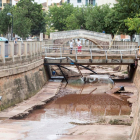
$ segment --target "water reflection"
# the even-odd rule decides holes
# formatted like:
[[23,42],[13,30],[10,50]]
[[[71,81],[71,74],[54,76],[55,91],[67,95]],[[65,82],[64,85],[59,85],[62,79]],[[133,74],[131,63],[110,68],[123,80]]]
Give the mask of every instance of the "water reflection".
[[53,108],[55,109],[57,114],[66,114],[70,113],[74,115],[78,114],[78,116],[81,114],[85,113],[88,115],[93,116],[110,115],[129,115],[130,113],[130,108],[128,103],[126,99],[128,98],[124,97],[123,100],[120,100],[111,96],[107,94],[70,94],[71,95],[66,95],[60,98],[59,98],[50,105],[45,107],[48,109]]

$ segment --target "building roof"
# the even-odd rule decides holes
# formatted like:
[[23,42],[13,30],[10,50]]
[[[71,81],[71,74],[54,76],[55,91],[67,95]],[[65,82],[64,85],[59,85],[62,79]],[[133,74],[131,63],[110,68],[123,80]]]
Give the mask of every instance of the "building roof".
[[46,7],[47,6],[47,2],[43,2],[45,3],[41,3],[43,7]]

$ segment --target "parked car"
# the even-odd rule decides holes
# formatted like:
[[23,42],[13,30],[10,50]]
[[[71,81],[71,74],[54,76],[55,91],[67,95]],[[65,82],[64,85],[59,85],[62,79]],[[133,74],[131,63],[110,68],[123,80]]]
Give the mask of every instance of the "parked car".
[[3,37],[0,37],[0,41],[5,41],[5,43],[8,43],[8,39]]
[[34,41],[34,40],[30,38],[28,39],[26,40],[28,41]]
[[129,39],[124,39],[121,41],[132,41]]

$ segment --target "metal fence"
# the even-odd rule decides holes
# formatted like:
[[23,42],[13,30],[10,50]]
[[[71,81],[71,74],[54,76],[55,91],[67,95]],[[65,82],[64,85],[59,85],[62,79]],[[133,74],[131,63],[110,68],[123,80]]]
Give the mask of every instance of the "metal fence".
[[[106,45],[104,45],[104,48],[101,48],[97,45],[85,45],[87,46],[82,46],[81,52],[79,53],[86,54],[88,55],[89,53],[96,54],[96,53],[101,54],[107,54],[105,53],[112,54],[138,54],[138,51],[139,49],[137,45],[132,45],[128,46],[122,45],[113,45],[110,47]],[[49,44],[51,45],[44,45],[42,49],[43,49],[43,53],[46,55],[49,54],[63,54],[61,55],[66,54],[70,54],[70,47],[63,45],[53,45]],[[78,54],[79,50],[77,46],[74,46],[72,50],[73,54]]]

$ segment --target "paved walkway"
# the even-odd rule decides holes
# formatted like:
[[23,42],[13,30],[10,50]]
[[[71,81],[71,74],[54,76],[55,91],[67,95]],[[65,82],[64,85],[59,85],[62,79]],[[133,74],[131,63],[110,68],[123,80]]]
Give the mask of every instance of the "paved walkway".
[[1,112],[0,113],[0,118],[16,118],[24,116],[29,114],[31,110],[33,110],[35,107],[44,105],[45,103],[55,96],[55,93],[56,95],[60,87],[61,83],[61,81],[57,81],[59,82],[49,82],[34,96],[27,100],[22,101],[24,102],[18,104],[14,107],[12,107],[8,109]]
[[77,126],[71,129],[61,138],[58,140],[129,140],[130,130],[130,126],[116,125],[87,125],[85,126]]

